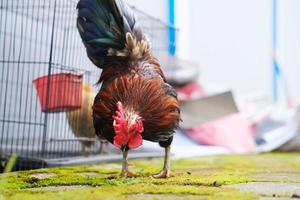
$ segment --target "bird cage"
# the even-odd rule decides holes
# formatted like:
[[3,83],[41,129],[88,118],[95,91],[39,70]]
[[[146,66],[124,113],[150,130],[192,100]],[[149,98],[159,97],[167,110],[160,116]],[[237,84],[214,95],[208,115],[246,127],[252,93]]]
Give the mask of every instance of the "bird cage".
[[[86,51],[79,36],[76,26],[76,0],[21,0],[5,1],[1,0],[0,5],[0,94],[0,155],[1,163],[5,162],[13,152],[18,156],[15,170],[65,165],[69,165],[95,162],[115,158],[116,152],[112,150],[110,154],[101,155],[98,151],[101,147],[101,143],[94,135],[84,136],[74,134],[74,130],[82,129],[81,132],[87,132],[89,128],[85,126],[71,127],[84,123],[80,118],[76,119],[77,109],[85,103],[81,101],[82,96],[81,92],[86,88],[94,92],[100,88],[95,85],[99,78],[101,71],[92,64],[86,55]],[[168,54],[168,33],[170,26],[133,8],[136,12],[139,19],[151,43],[152,48],[157,56]],[[54,83],[52,80],[55,75],[63,76],[67,74],[74,77],[81,76],[81,82],[76,85],[64,83]],[[137,156],[144,155],[144,150],[136,151]],[[75,91],[69,94],[65,92],[71,88]],[[86,144],[84,152],[81,147]],[[68,100],[68,98],[75,98],[75,100]],[[59,92],[63,87],[64,92]],[[74,112],[73,115],[67,112]]]

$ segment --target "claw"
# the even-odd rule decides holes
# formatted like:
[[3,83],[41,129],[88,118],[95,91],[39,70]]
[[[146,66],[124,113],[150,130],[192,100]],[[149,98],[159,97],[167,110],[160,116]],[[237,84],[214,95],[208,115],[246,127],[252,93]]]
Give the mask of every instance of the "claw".
[[127,178],[128,172],[126,171],[122,171],[121,174],[122,179],[123,178]]
[[166,169],[161,170],[159,173],[153,175],[154,178],[169,178],[170,176],[170,170]]
[[134,177],[134,173],[133,173],[130,171],[125,171],[123,172],[122,170],[121,175],[121,177],[124,178]]
[[166,147],[165,148],[165,153],[164,166],[162,170],[158,173],[153,175],[154,178],[166,178],[170,177],[170,146]]

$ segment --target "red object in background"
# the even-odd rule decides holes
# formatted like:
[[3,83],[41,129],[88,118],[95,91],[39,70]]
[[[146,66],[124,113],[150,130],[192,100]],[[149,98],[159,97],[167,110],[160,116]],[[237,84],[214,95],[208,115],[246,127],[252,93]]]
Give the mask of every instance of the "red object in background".
[[194,81],[182,86],[177,86],[176,88],[179,100],[185,100],[198,99],[206,95],[204,90],[203,88],[198,82]]
[[[54,74],[50,75],[50,81],[48,81],[48,75],[46,76],[40,77],[34,80],[33,82],[37,90],[38,95],[41,106],[43,112],[58,112],[78,108],[80,108],[82,104],[82,75],[78,75],[69,73],[60,73],[58,74]],[[47,96],[49,101],[47,103]],[[51,84],[48,86],[48,82]],[[47,95],[48,92],[48,96]]]
[[253,152],[255,149],[254,132],[255,130],[252,125],[242,114],[238,113],[239,114],[232,114],[206,123],[197,127],[186,130],[186,134],[190,137],[195,141],[201,144],[226,147],[236,153],[242,153]]

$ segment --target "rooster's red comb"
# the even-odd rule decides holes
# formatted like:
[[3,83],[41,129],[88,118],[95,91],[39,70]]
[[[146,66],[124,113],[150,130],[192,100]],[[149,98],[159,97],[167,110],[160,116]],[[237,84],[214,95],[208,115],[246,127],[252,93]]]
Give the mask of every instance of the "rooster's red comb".
[[129,129],[127,120],[125,118],[125,114],[123,106],[121,102],[117,102],[116,106],[117,108],[113,117],[112,115],[114,122],[113,126],[115,131],[114,144],[117,148],[121,149],[123,146],[127,144],[130,149],[138,148],[138,147],[142,145],[143,141],[142,136],[140,135],[144,130],[143,126],[143,122],[140,120],[135,123],[132,127],[134,127],[135,131],[134,135],[129,135],[128,133],[128,129]]
[[121,148],[123,142],[127,140],[126,131],[126,120],[124,116],[124,110],[123,106],[121,102],[117,102],[116,107],[117,105],[117,108],[114,115],[112,117],[114,121],[113,128],[114,126],[115,133],[114,144],[117,148]]

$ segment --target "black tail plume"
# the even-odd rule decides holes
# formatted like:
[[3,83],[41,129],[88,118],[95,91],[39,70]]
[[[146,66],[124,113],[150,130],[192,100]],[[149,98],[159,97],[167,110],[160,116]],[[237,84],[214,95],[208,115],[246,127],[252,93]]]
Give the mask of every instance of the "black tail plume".
[[111,61],[122,60],[132,60],[140,58],[140,57],[149,50],[148,43],[143,33],[139,24],[137,23],[136,18],[131,8],[122,0],[80,0],[77,6],[78,12],[77,25],[80,35],[87,50],[87,54],[91,61],[97,66],[101,68],[105,67],[105,64]]

